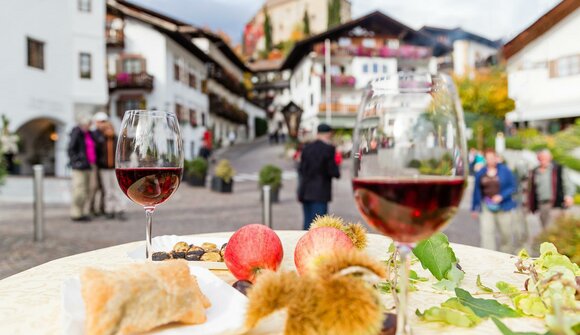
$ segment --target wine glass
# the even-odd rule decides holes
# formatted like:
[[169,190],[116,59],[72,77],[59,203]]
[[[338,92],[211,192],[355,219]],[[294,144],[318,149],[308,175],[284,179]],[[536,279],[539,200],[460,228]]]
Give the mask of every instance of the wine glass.
[[354,135],[352,185],[357,207],[368,224],[381,233],[392,238],[400,255],[398,312],[397,319],[397,335],[411,334],[407,308],[407,292],[409,273],[409,255],[416,242],[427,238],[443,228],[456,213],[466,185],[466,147],[463,114],[452,80],[447,75],[416,72],[400,72],[371,81],[366,89],[358,112]]
[[117,145],[115,165],[117,180],[122,190],[129,199],[144,207],[146,215],[146,258],[151,260],[151,238],[152,218],[156,206],[164,202],[176,191],[180,184],[183,168],[183,149],[179,123],[174,113],[170,112],[141,110],[130,110],[125,112],[122,123]]

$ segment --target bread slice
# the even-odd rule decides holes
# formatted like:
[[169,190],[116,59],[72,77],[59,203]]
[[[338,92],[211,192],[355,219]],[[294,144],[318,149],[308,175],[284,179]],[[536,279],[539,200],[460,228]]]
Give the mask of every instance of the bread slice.
[[188,324],[199,324],[206,321],[205,309],[210,307],[211,303],[202,293],[195,277],[191,276],[186,260],[176,260],[159,263],[150,262],[139,264],[130,265],[116,271],[111,271],[88,268],[81,273],[81,291],[86,311],[85,331],[87,335],[130,334],[148,331],[159,326],[174,322],[180,322]]

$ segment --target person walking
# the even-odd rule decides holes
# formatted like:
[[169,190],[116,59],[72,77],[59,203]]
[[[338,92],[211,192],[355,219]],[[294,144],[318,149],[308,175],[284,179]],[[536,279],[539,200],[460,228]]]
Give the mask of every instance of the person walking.
[[70,138],[68,148],[68,153],[72,172],[71,176],[72,182],[72,199],[70,215],[73,222],[86,222],[91,220],[89,213],[95,192],[97,179],[96,176],[97,169],[96,164],[97,157],[96,152],[96,146],[93,133],[89,130],[90,126],[90,118],[86,117],[80,117],[78,125],[73,128],[70,134]]
[[328,203],[332,198],[332,178],[340,178],[340,171],[335,159],[336,148],[331,144],[332,132],[332,128],[325,124],[320,124],[317,129],[317,137],[315,141],[305,146],[302,152],[301,158],[298,169],[299,177],[298,200],[302,203],[304,215],[304,222],[303,226],[304,230],[308,230],[312,222],[317,215],[324,215],[328,213]]
[[537,158],[540,165],[533,169],[529,175],[528,202],[529,210],[533,213],[539,212],[540,221],[543,229],[549,226],[553,217],[557,216],[564,209],[571,207],[573,204],[573,196],[575,192],[575,188],[566,170],[561,165],[557,164],[552,161],[552,156],[549,150],[545,149],[537,153]]
[[486,166],[476,173],[472,202],[472,217],[477,218],[479,211],[480,224],[481,246],[488,249],[498,250],[496,242],[496,231],[499,232],[499,250],[503,252],[511,253],[514,252],[512,230],[511,214],[516,205],[512,198],[512,194],[516,191],[516,184],[514,176],[507,166],[499,162],[499,158],[497,154],[494,150],[487,150],[485,153]]
[[125,220],[124,205],[124,197],[120,194],[121,192],[117,182],[115,171],[115,158],[117,139],[112,123],[110,122],[107,114],[103,112],[97,112],[93,118],[96,125],[95,137],[96,145],[98,171],[101,183],[103,195],[104,212],[107,219],[111,219],[116,218],[121,220]]

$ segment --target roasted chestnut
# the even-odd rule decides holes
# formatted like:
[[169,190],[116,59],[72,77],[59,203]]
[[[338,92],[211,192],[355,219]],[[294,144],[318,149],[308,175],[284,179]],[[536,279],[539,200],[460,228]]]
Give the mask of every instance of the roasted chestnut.
[[172,258],[177,259],[184,259],[186,254],[186,252],[182,251],[172,251],[171,254]]
[[191,252],[187,252],[185,255],[185,259],[188,261],[200,261],[203,254],[198,252],[193,251]]
[[187,252],[190,247],[186,242],[179,242],[175,244],[172,250],[176,252]]
[[205,242],[204,242],[201,247],[205,250],[207,251],[213,249],[217,249],[217,245],[215,243]]
[[247,290],[252,287],[253,284],[249,281],[245,280],[240,280],[238,281],[237,281],[232,285],[233,287],[234,288],[240,292],[245,295],[247,295]]
[[152,255],[152,260],[155,261],[163,261],[169,259],[171,259],[171,255],[169,253],[163,252],[154,252]]
[[220,262],[222,261],[221,255],[217,252],[206,252],[201,256],[201,260],[203,261]]
[[223,259],[225,252],[225,248],[226,250],[227,243],[224,243],[221,247],[219,252]]

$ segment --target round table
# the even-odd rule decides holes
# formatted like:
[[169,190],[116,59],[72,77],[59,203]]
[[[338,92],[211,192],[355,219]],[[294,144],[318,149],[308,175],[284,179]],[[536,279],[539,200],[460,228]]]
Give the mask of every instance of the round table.
[[[79,274],[82,268],[90,266],[112,269],[135,261],[128,257],[127,253],[143,245],[144,242],[135,242],[75,255],[55,260],[17,274],[0,281],[0,334],[61,334],[61,292],[62,284],[66,279]],[[479,273],[485,285],[492,287],[500,280],[522,287],[525,276],[514,273],[515,256],[484,249],[457,244],[451,244],[466,274],[461,287],[472,293],[477,292],[476,278]],[[422,311],[432,306],[438,305],[450,297],[454,296],[454,292],[441,292],[434,290],[431,286],[435,279],[417,263],[412,267],[422,276],[430,278],[429,282],[418,284],[418,291],[410,293],[410,308],[413,313],[417,308]],[[411,313],[415,334],[500,334],[495,325],[488,319],[475,328],[458,328],[435,323],[420,322],[415,315]],[[300,231],[276,231],[282,241],[285,253],[282,268],[294,269],[293,258],[295,244],[304,232]],[[543,320],[531,318],[502,319],[513,330],[543,332]],[[380,235],[369,234],[368,252],[379,259],[386,259],[390,239]],[[221,270],[213,272],[228,283],[236,281],[229,272]],[[196,236],[230,237],[232,232],[197,235]],[[392,306],[391,294],[385,294],[384,298],[387,306]],[[492,298],[488,295],[477,297]],[[509,301],[499,299],[505,303]]]

